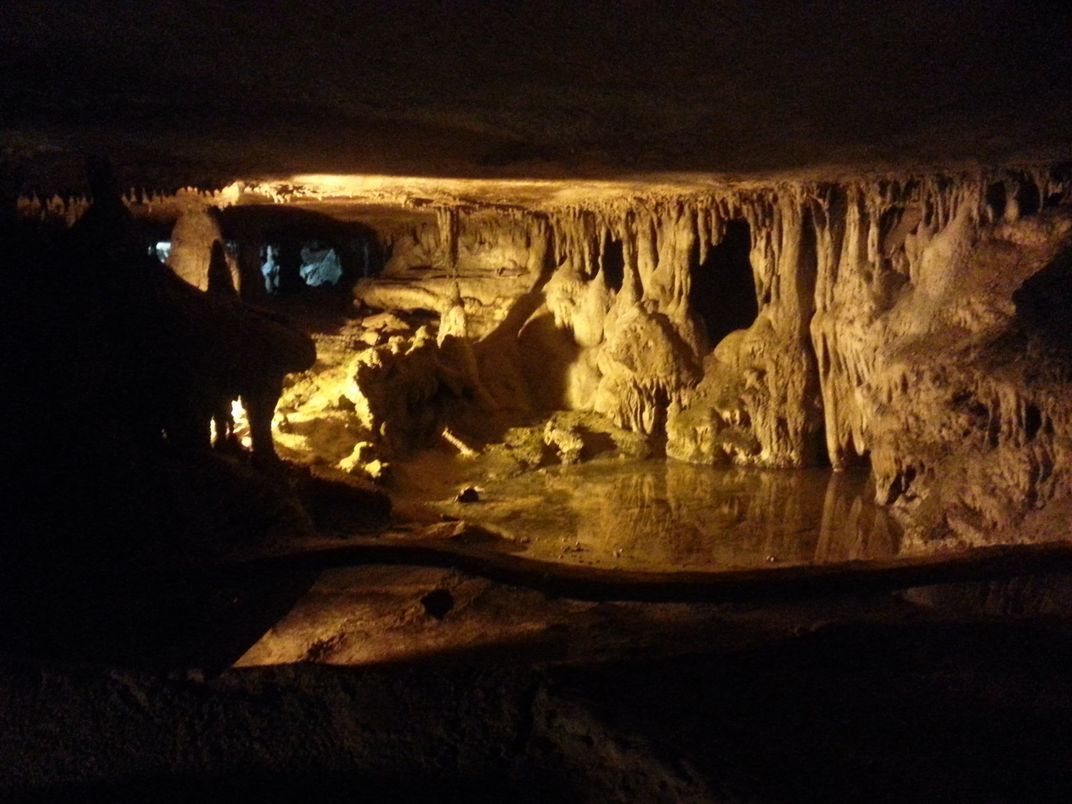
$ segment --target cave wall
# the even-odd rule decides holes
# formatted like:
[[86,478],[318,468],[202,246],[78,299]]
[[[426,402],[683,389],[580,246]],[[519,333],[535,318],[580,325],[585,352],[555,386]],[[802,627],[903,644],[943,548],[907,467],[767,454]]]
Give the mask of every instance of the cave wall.
[[[1063,444],[1070,433],[1065,358],[1025,326],[1013,297],[1024,282],[1050,264],[1070,242],[1069,177],[1059,171],[1035,169],[728,187],[686,196],[631,196],[524,211],[474,207],[440,214],[396,249],[383,277],[358,288],[358,297],[375,306],[454,310],[470,323],[454,329],[471,343],[481,385],[494,405],[522,410],[571,409],[600,412],[622,427],[664,439],[667,456],[693,462],[782,467],[871,465],[880,501],[902,512],[911,531],[976,543],[1004,537],[1069,492]],[[689,298],[696,272],[732,220],[749,224],[758,314],[751,325],[711,344]]]
[[[373,337],[358,355],[340,346],[336,400],[346,395],[373,443],[393,428],[396,443],[420,410],[436,414],[417,430],[436,434],[442,410],[518,415],[561,409],[601,413],[619,427],[649,435],[671,458],[698,463],[774,467],[870,465],[880,501],[894,507],[913,534],[976,543],[1057,533],[1069,497],[1069,349],[1054,318],[1067,306],[1066,252],[1072,245],[1072,213],[1067,166],[879,176],[831,181],[738,182],[683,189],[643,188],[517,204],[421,201],[385,227],[383,214],[360,230],[377,236],[384,270],[353,287],[359,306],[438,318],[439,326],[404,337]],[[751,325],[710,343],[691,289],[732,222],[748,224],[757,313]],[[243,249],[240,196],[202,198],[218,204]],[[23,214],[76,217],[80,202],[59,203],[23,202]],[[167,200],[146,195],[140,210],[169,209]],[[701,285],[717,293],[718,277],[705,277]],[[409,377],[405,388],[383,389],[400,377]]]
[[[623,427],[659,437],[668,436],[667,452],[684,460],[796,467],[813,463],[821,451],[821,409],[817,369],[808,326],[813,313],[816,258],[811,213],[800,187],[781,195],[772,189],[687,199],[627,197],[602,206],[571,206],[546,212],[461,211],[447,227],[442,216],[394,242],[393,254],[381,276],[358,284],[357,299],[372,307],[409,311],[423,309],[446,315],[460,303],[483,381],[496,404],[517,408],[595,410]],[[760,309],[754,325],[715,344],[708,344],[703,323],[689,301],[693,274],[732,220],[746,221],[753,235],[750,255]]]
[[[829,457],[836,468],[860,454],[869,454],[880,501],[896,506],[908,524],[908,538],[941,538],[969,544],[1063,535],[1059,511],[1068,495],[1065,418],[1069,407],[1067,353],[1046,342],[1047,325],[1028,327],[1015,299],[1019,288],[1034,275],[1045,271],[1069,245],[1067,182],[1042,171],[956,182],[933,179],[913,184],[892,183],[846,194],[846,214],[830,218],[836,225],[821,228],[817,312],[810,325],[819,357]],[[996,204],[992,188],[999,183],[1010,203]],[[1049,199],[1050,208],[1042,209],[1038,199]]]

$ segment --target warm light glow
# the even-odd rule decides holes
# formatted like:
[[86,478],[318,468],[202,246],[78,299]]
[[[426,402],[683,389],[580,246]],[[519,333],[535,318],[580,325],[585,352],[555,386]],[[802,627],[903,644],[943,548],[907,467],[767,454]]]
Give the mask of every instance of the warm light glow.
[[444,440],[456,448],[462,457],[470,458],[475,457],[478,453],[466,444],[455,434],[448,428],[444,428],[441,434]]
[[424,206],[448,206],[477,202],[490,203],[525,204],[535,208],[568,205],[584,200],[617,199],[639,194],[684,193],[701,190],[709,193],[713,183],[730,181],[729,177],[714,174],[686,173],[649,174],[624,177],[620,180],[572,180],[532,178],[498,179],[446,178],[373,174],[322,174],[296,174],[285,178],[245,181],[242,186],[244,193],[266,197],[278,203],[300,204],[345,200],[352,203],[420,208]]
[[[231,400],[231,413],[234,424],[234,433],[243,447],[248,449],[252,447],[252,442],[250,434],[249,425],[245,410],[238,399]],[[275,422],[273,418],[273,427]]]

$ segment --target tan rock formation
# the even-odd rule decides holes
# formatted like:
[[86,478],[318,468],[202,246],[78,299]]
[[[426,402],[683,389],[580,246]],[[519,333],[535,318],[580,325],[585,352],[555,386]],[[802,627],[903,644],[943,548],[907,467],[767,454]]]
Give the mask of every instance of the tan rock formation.
[[[1062,305],[1047,299],[1064,293],[1064,251],[1072,242],[1068,171],[1063,168],[1010,168],[817,180],[711,181],[518,185],[410,180],[341,183],[328,194],[294,185],[246,188],[251,198],[301,204],[310,215],[355,205],[347,220],[376,233],[384,271],[356,283],[354,294],[367,316],[307,381],[321,390],[293,392],[283,403],[294,438],[332,464],[348,457],[359,440],[374,443],[387,459],[395,449],[437,442],[445,424],[467,443],[480,444],[555,411],[591,412],[650,439],[674,460],[766,467],[846,466],[869,461],[880,501],[894,507],[914,537],[972,542],[1026,537],[1025,526],[1050,534],[1057,526],[1051,515],[1070,494],[1064,442],[1070,436],[1067,353],[1054,322]],[[184,240],[210,245],[219,232],[208,213],[186,213],[176,226],[177,261],[184,262]],[[568,429],[551,433],[550,442],[567,456],[575,454]],[[331,423],[332,438],[311,435],[312,420]]]
[[[896,506],[917,533],[942,534],[974,542],[990,539],[1032,507],[1066,494],[1059,444],[1065,435],[1060,367],[1023,330],[1012,295],[1023,282],[1046,266],[1069,240],[1067,177],[1038,170],[724,187],[680,197],[634,195],[529,212],[461,209],[412,241],[385,274],[358,287],[363,302],[412,309],[419,293],[453,332],[463,314],[481,323],[464,333],[476,356],[479,379],[457,358],[449,359],[472,386],[487,385],[486,405],[595,411],[628,429],[665,438],[667,455],[694,462],[785,467],[872,461],[880,500]],[[750,325],[710,344],[691,291],[699,270],[734,220],[747,223],[758,314]],[[413,266],[417,254],[434,266],[452,265],[449,278]],[[398,285],[402,270],[421,274]],[[1019,353],[1042,350],[1029,362]],[[616,245],[622,265],[612,265]]]

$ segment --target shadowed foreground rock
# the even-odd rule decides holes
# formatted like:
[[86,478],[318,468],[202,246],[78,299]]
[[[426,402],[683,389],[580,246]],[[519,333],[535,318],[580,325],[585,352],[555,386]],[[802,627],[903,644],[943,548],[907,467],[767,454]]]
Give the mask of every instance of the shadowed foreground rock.
[[[0,234],[9,311],[3,357],[7,375],[17,389],[7,396],[2,437],[14,474],[4,502],[7,527],[3,548],[8,569],[26,561],[71,560],[159,564],[205,556],[275,534],[310,532],[311,524],[285,472],[278,471],[270,424],[285,374],[310,367],[315,359],[314,343],[277,316],[248,307],[231,295],[196,290],[146,253],[144,240],[101,167],[93,177],[98,199],[70,231],[12,221]],[[210,421],[241,398],[249,418],[254,453],[210,450]],[[382,500],[373,507],[383,516]]]
[[545,801],[946,801],[1063,800],[1072,789],[1066,770],[1072,751],[1065,724],[1072,713],[1068,668],[1072,645],[1056,631],[1023,625],[926,623],[885,625],[836,625],[757,647],[655,658],[539,667],[508,659],[508,652],[438,657],[435,664],[360,669],[296,666],[229,672],[216,679],[165,679],[121,671],[43,669],[9,661],[0,668],[0,687],[7,702],[0,713],[0,791],[29,799],[100,796],[113,800],[171,801],[197,797],[387,801],[492,800]]

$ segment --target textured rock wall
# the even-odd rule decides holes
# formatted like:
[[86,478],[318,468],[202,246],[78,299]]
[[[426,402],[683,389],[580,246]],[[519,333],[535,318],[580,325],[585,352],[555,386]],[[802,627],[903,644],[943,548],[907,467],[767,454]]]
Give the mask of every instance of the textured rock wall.
[[505,317],[513,300],[531,288],[543,269],[546,235],[543,221],[516,211],[474,208],[460,211],[440,209],[434,219],[412,225],[401,232],[388,232],[383,235],[382,249],[388,255],[383,269],[374,281],[361,281],[355,291],[357,299],[372,307],[407,311],[424,310],[445,314],[460,300],[465,310],[469,337],[478,338],[493,330]]
[[830,195],[819,214],[819,277],[811,329],[818,354],[829,458],[839,468],[858,455],[869,455],[880,501],[895,505],[908,526],[908,538],[935,537],[970,543],[1064,535],[1064,528],[1043,520],[1037,509],[1068,495],[1065,420],[1070,403],[1067,354],[1046,343],[1046,333],[1056,321],[1045,321],[1032,329],[1015,300],[1019,289],[1032,275],[1052,273],[1054,260],[1068,247],[1072,220],[1066,207],[1067,184],[1046,173],[1023,173],[954,182],[935,178],[850,189],[842,198]]
[[[397,241],[383,277],[358,286],[358,296],[371,306],[434,310],[460,342],[483,402],[501,409],[573,409],[600,412],[620,426],[664,439],[668,456],[694,462],[787,467],[830,463],[835,469],[870,460],[880,500],[900,510],[913,531],[979,543],[1021,526],[1024,515],[1069,494],[1064,443],[1070,434],[1066,353],[1047,345],[1049,307],[1028,322],[1022,309],[1035,298],[1051,298],[1053,283],[1013,301],[1024,281],[1043,271],[1070,245],[1069,176],[1056,170],[1005,171],[729,186],[689,195],[636,195],[525,211],[484,207],[456,208]],[[732,221],[748,222],[758,314],[751,325],[710,344],[690,297],[691,284]]]

